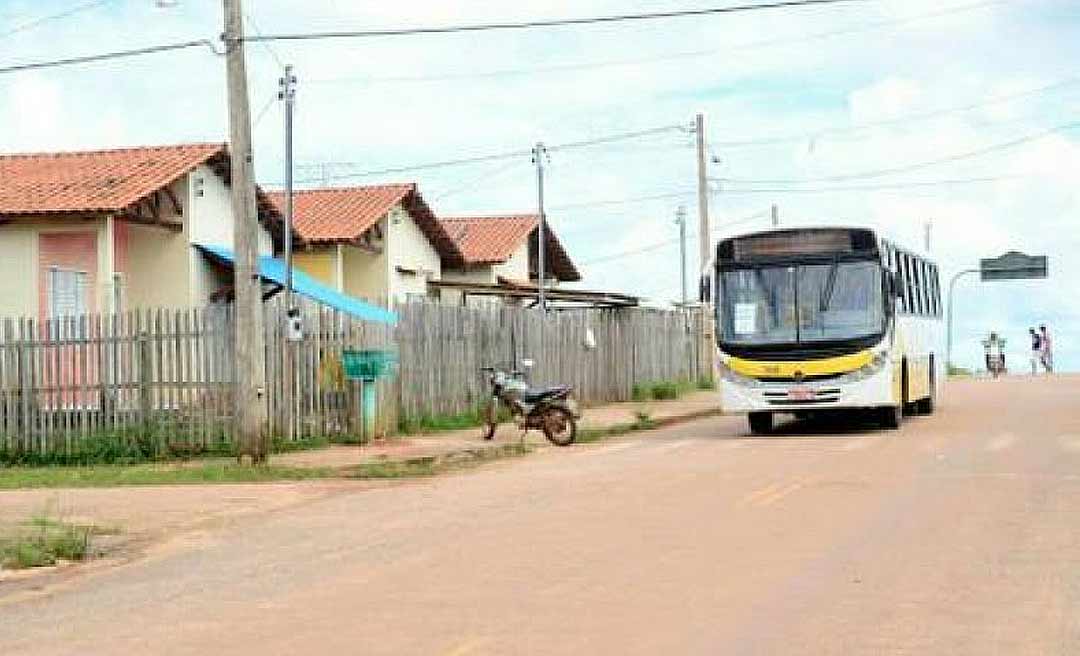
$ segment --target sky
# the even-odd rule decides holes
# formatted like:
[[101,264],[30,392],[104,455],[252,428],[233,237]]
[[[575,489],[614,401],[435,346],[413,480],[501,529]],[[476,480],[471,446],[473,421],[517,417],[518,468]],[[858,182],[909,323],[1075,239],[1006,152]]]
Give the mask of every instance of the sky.
[[[305,186],[414,182],[439,214],[533,212],[536,208],[535,170],[528,154],[480,163],[369,176],[368,172],[485,155],[528,151],[538,141],[550,146],[669,126],[643,137],[548,153],[545,194],[550,223],[585,276],[581,287],[635,293],[663,305],[680,295],[676,211],[681,204],[688,210],[690,290],[698,267],[695,151],[689,127],[698,111],[705,116],[713,238],[769,226],[768,209],[775,203],[782,225],[868,225],[917,246],[930,222],[931,248],[945,279],[1011,249],[1050,257],[1048,280],[983,283],[969,274],[955,284],[954,361],[979,367],[982,338],[993,329],[1007,338],[1011,367],[1026,368],[1027,327],[1046,322],[1054,335],[1059,368],[1080,370],[1080,232],[1074,227],[1080,205],[1080,71],[1080,3],[1064,0],[871,0],[813,7],[557,29],[246,45],[257,176],[268,187],[283,180],[283,110],[275,95],[283,64],[293,64],[298,78],[295,138],[296,177]],[[0,152],[27,152],[227,140],[224,60],[206,48],[89,65],[0,75]],[[216,36],[222,32],[221,4],[213,0],[0,0],[0,66]],[[248,34],[386,28],[571,17],[720,6],[722,0],[432,1],[381,2],[246,0]]]

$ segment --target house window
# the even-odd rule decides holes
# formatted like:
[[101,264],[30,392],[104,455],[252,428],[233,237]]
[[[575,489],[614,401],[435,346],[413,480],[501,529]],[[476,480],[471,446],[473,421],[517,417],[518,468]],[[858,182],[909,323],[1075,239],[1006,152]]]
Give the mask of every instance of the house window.
[[[87,311],[86,297],[87,287],[87,273],[53,267],[48,270],[47,285],[49,318],[54,320],[76,318],[84,316]],[[75,324],[65,321],[56,321],[52,333],[55,338],[62,339],[77,337],[78,328],[72,328]]]
[[49,318],[61,318],[81,316],[86,313],[86,294],[87,276],[85,272],[62,269],[54,267],[49,269],[48,282]]

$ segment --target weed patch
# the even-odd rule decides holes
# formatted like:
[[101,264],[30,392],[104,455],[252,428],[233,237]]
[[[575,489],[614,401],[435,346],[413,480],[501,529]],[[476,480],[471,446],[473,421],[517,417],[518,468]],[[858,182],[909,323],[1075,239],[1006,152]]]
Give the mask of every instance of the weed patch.
[[0,531],[0,568],[21,569],[52,566],[62,561],[82,561],[91,555],[91,539],[97,535],[115,534],[118,530],[101,528],[91,525],[83,525],[67,522],[45,511],[20,524]]

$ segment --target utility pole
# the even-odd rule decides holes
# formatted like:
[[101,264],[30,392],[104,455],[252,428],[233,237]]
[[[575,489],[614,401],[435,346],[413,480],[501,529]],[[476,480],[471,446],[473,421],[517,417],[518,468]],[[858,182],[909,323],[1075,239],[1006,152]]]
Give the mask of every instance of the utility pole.
[[284,119],[285,187],[284,245],[285,269],[284,300],[288,339],[284,341],[283,361],[285,418],[285,438],[291,441],[294,437],[294,342],[301,336],[292,334],[300,323],[299,311],[293,304],[293,243],[292,239],[293,211],[293,118],[296,79],[292,65],[285,65],[283,77],[279,81],[279,99],[284,101],[285,106]]
[[699,276],[707,275],[706,268],[710,259],[711,241],[710,221],[708,211],[708,195],[706,161],[706,148],[704,130],[704,114],[698,113],[695,118],[698,190],[699,222]]
[[926,253],[930,253],[931,249],[932,237],[932,220],[928,219],[925,224],[924,241],[924,245]]
[[279,79],[279,99],[285,102],[284,123],[285,145],[284,143],[285,163],[284,188],[285,204],[284,229],[284,250],[286,269],[284,293],[287,311],[292,308],[292,278],[293,254],[292,233],[293,211],[293,115],[296,79],[292,65],[285,65],[284,70],[284,76]]
[[780,223],[779,224],[779,219],[778,206],[775,204],[771,204],[771,223],[772,227],[778,227]]
[[544,206],[544,171],[543,158],[548,154],[543,142],[538,142],[534,148],[532,157],[537,171],[538,212],[539,216],[538,237],[538,262],[537,266],[538,276],[538,305],[542,313],[546,313],[545,290],[545,253],[546,249],[545,238],[545,226],[546,218]]
[[240,455],[249,455],[254,463],[264,462],[267,456],[266,409],[263,399],[265,387],[265,338],[262,313],[261,282],[258,265],[258,219],[254,180],[250,109],[247,84],[243,34],[243,13],[240,0],[223,0],[230,136],[231,172],[231,202],[234,219],[234,257],[236,393],[235,397]]
[[686,254],[686,211],[685,207],[680,205],[677,209],[675,222],[679,228],[680,252],[680,274],[681,296],[681,304],[684,309],[688,303],[687,289]]

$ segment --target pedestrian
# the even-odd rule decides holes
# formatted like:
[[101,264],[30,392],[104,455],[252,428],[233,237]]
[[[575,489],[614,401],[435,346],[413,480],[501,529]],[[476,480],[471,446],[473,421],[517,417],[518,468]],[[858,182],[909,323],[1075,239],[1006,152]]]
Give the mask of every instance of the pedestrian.
[[1042,355],[1041,360],[1046,373],[1053,373],[1053,346],[1051,337],[1045,324],[1040,325],[1041,349]]
[[1042,362],[1043,353],[1042,348],[1042,339],[1040,334],[1032,326],[1029,330],[1031,341],[1031,350],[1030,359],[1031,373],[1033,376],[1038,374],[1039,367]]

